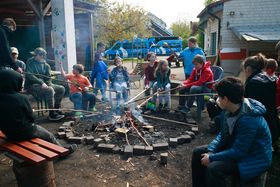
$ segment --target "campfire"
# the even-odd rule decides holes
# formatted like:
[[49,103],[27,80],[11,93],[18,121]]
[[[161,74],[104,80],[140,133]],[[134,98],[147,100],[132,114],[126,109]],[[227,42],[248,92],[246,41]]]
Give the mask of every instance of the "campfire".
[[187,122],[177,121],[173,120],[150,115],[142,115],[140,110],[131,106],[122,109],[121,115],[115,115],[114,111],[109,107],[105,107],[101,113],[92,114],[77,118],[73,121],[66,122],[59,128],[58,137],[66,140],[70,143],[84,144],[91,146],[99,152],[123,154],[125,157],[130,157],[134,155],[150,155],[158,151],[167,151],[172,148],[175,148],[179,145],[190,142],[198,132],[198,128],[194,120],[190,120]]

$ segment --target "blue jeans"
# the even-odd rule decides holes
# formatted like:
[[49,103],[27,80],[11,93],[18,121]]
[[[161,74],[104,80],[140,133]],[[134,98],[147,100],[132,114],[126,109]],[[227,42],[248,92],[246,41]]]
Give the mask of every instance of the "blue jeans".
[[[169,82],[164,88],[164,92],[163,94],[159,94],[159,102],[160,104],[164,104],[168,106],[169,108],[171,107],[170,104],[171,106],[170,100],[171,102],[170,89],[171,86]],[[157,86],[156,84],[155,86]],[[166,103],[163,103],[164,102]]]
[[70,94],[70,99],[73,103],[74,105],[74,109],[79,110],[92,110],[95,105],[95,95],[91,93],[87,92],[81,93],[82,92],[78,92],[76,93]]
[[[204,106],[204,95],[201,95],[197,96],[190,96],[180,97],[179,100],[179,105],[181,106],[185,106],[186,99],[187,101],[187,107],[190,108],[191,108],[194,102],[195,98],[197,98],[197,116],[200,117],[201,115],[201,111],[203,110]],[[193,86],[189,88],[185,88],[179,91],[180,95],[191,94],[196,94],[207,93],[211,91],[208,87],[202,86]]]
[[[151,94],[151,90],[153,95],[157,90],[157,82],[155,81],[150,81],[149,84],[149,90],[148,88],[145,92],[145,96],[150,96]],[[155,95],[154,95],[151,100],[151,102],[156,103],[157,96]]]
[[115,82],[113,86],[114,90],[118,93],[116,93],[117,106],[121,105],[120,104],[121,96],[123,97],[124,102],[126,102],[128,98],[128,92],[127,90],[128,86],[126,82],[118,83],[120,82]]
[[97,95],[99,90],[100,90],[102,97],[103,101],[106,97],[106,89],[107,85],[105,80],[102,80],[102,85],[97,86],[96,84],[96,87],[93,92],[96,97]]

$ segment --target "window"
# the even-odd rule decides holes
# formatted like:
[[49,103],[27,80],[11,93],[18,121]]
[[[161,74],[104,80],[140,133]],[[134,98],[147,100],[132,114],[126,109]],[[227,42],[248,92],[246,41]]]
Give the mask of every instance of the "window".
[[217,40],[217,33],[215,32],[213,33],[211,33],[211,43],[210,50],[211,54],[209,55],[216,55],[217,42],[216,38]]

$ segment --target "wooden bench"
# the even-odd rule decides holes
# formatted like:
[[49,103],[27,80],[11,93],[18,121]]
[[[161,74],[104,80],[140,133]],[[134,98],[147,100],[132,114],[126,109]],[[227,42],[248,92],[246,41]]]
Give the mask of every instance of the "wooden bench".
[[13,159],[13,169],[19,186],[49,186],[47,187],[55,186],[55,179],[53,165],[53,160],[61,156],[66,156],[69,152],[69,150],[60,146],[51,143],[43,140],[39,138],[35,138],[27,141],[13,141],[7,140],[6,136],[0,131],[0,151],[6,152],[6,155],[12,159]]

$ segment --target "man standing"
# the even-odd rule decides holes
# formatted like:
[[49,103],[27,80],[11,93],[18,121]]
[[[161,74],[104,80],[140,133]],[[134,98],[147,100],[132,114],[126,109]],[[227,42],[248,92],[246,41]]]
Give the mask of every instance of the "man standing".
[[193,58],[198,54],[203,56],[205,60],[205,55],[202,49],[198,47],[197,40],[195,37],[190,37],[188,40],[188,47],[184,49],[184,50],[180,52],[179,57],[179,58],[183,58],[184,71],[185,75],[185,79],[189,78],[194,67],[193,63]]
[[10,49],[10,45],[8,39],[8,35],[12,32],[16,30],[16,22],[11,18],[6,18],[2,21],[2,25],[0,25],[0,67],[9,67],[20,73],[22,73],[22,69],[17,66],[13,61],[11,55]]
[[19,53],[18,49],[15,47],[11,47],[11,52],[12,58],[14,63],[24,71],[25,71],[26,67],[25,63],[22,61],[18,59]]
[[[51,69],[49,65],[46,61],[46,56],[47,52],[42,48],[37,48],[36,48],[33,53],[32,51],[31,54],[35,55],[27,61],[26,66],[26,74],[25,89],[35,97],[38,96],[42,96],[46,97],[49,109],[59,109],[65,92],[65,88],[62,86],[53,84],[51,80]],[[64,115],[59,111],[50,111],[49,114],[49,120],[54,121],[60,120],[60,119],[64,118]]]
[[260,175],[268,169],[272,161],[272,143],[270,131],[266,122],[263,116],[266,110],[264,106],[256,100],[244,98],[244,87],[240,79],[232,77],[228,77],[214,86],[218,94],[217,104],[223,109],[221,117],[221,130],[217,137],[207,146],[201,146],[194,149],[192,157],[192,179],[193,187],[221,187],[226,186],[224,177],[235,174],[239,174],[241,182],[241,184],[246,184],[247,182]]

